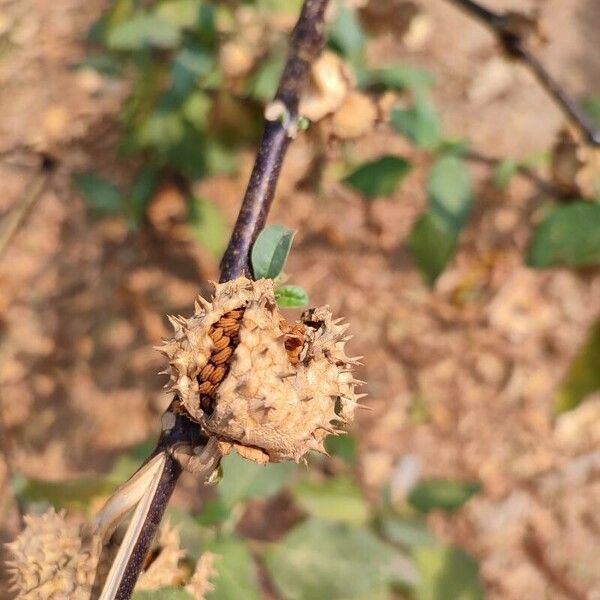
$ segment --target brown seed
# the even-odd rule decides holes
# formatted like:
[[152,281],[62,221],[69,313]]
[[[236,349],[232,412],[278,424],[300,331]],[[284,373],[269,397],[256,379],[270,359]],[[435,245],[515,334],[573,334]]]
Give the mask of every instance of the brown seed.
[[210,381],[215,384],[220,383],[223,379],[225,375],[227,370],[224,365],[218,365],[212,373],[209,380]]
[[243,309],[237,309],[232,311],[231,311],[224,316],[226,316],[238,320],[236,319],[241,319],[244,313]]
[[230,344],[230,339],[229,337],[224,335],[224,336],[219,339],[214,345],[215,345],[215,351],[218,351],[217,352],[222,350]]
[[210,362],[205,365],[201,371],[199,376],[201,380],[206,381],[210,376],[214,370],[215,366],[211,363]]
[[234,326],[227,326],[223,328],[223,330],[224,334],[230,337],[231,337],[238,334],[240,329],[241,324],[239,323],[238,323]]
[[216,365],[221,365],[229,360],[229,359],[233,353],[233,349],[231,346],[227,346],[220,351],[216,354],[211,356],[211,361]]
[[237,319],[233,319],[226,316],[222,316],[217,323],[219,327],[225,328],[238,325]]
[[209,381],[204,381],[204,382],[200,384],[199,389],[200,394],[209,394],[213,392],[214,390],[214,386],[213,382]]
[[209,336],[212,340],[215,343],[221,339],[224,333],[222,328],[214,328],[209,332]]

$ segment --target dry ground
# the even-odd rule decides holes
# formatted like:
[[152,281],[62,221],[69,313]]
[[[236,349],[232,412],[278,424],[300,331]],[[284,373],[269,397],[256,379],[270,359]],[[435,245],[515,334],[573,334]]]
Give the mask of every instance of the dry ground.
[[[480,559],[490,599],[600,598],[600,468],[599,399],[556,422],[551,409],[556,387],[598,313],[600,302],[599,272],[533,271],[523,265],[523,253],[540,198],[533,184],[518,177],[503,194],[486,184],[486,167],[472,167],[477,186],[476,209],[454,264],[430,291],[412,266],[406,247],[407,232],[424,204],[425,159],[383,127],[357,142],[356,153],[365,158],[396,150],[411,157],[417,166],[393,199],[376,201],[368,224],[360,200],[329,177],[320,196],[295,189],[315,137],[301,139],[291,151],[272,219],[300,230],[287,270],[309,293],[313,303],[329,303],[352,323],[354,354],[365,354],[364,372],[373,411],[362,415],[356,430],[361,445],[360,476],[368,494],[390,479],[400,481],[409,456],[417,460],[422,475],[478,478],[486,490],[455,517],[431,517],[436,533],[465,547]],[[123,448],[152,436],[166,402],[157,373],[162,362],[152,346],[168,333],[165,312],[188,313],[195,296],[217,272],[217,265],[192,242],[176,241],[154,229],[135,237],[117,220],[89,221],[82,201],[68,185],[71,172],[91,167],[114,173],[115,115],[124,92],[122,85],[73,72],[66,67],[84,55],[83,35],[103,3],[72,0],[0,1],[0,212],[9,211],[35,172],[35,159],[22,146],[51,152],[58,160],[57,172],[0,261],[0,402],[11,469],[29,476],[56,479],[105,471]],[[436,100],[448,133],[471,140],[473,147],[487,154],[520,156],[548,148],[563,118],[524,70],[502,64],[489,34],[442,0],[428,2],[434,32],[419,49],[409,50],[390,35],[373,44],[372,54],[428,67],[437,75]],[[541,53],[554,72],[574,93],[600,92],[597,32],[600,28],[600,5],[594,0],[519,2],[493,2],[493,6],[539,7],[551,43]],[[202,181],[199,190],[218,204],[231,224],[244,186],[248,166],[239,176]],[[6,485],[7,465],[0,459],[0,534],[4,540],[14,534],[15,519]],[[197,484],[187,480],[175,501],[189,504]],[[115,177],[127,175],[123,165]]]

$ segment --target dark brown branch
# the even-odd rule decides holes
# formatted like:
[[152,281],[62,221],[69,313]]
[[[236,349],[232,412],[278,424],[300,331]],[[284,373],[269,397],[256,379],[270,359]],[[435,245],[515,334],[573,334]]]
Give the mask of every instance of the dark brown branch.
[[564,114],[576,124],[590,144],[600,145],[600,132],[594,125],[579,105],[560,85],[550,74],[529,47],[526,38],[528,17],[512,12],[496,13],[472,0],[449,0],[469,14],[477,18],[494,33],[500,43],[508,54],[526,65],[547,92],[560,107]]
[[[221,282],[233,279],[244,273],[251,276],[249,257],[252,244],[265,223],[271,204],[284,157],[297,125],[300,95],[308,79],[311,64],[319,55],[324,44],[324,14],[329,0],[305,0],[300,16],[292,34],[289,54],[271,109],[282,109],[275,120],[267,120],[255,163],[238,218],[221,264]],[[164,451],[167,459],[140,533],[127,562],[126,569],[115,596],[116,600],[126,600],[130,598],[144,563],[146,556],[178,479],[183,469],[176,456],[176,448],[181,445],[196,449],[207,446],[207,438],[199,439],[200,431],[198,426],[175,410],[178,402],[174,401],[164,415],[175,419],[176,426],[163,435],[149,459]]]
[[267,121],[254,166],[241,208],[228,246],[221,263],[221,281],[227,281],[244,273],[251,275],[249,256],[252,244],[263,227],[274,195],[283,160],[297,123],[300,95],[307,81],[311,63],[319,55],[324,43],[324,13],[329,0],[305,0],[300,17],[292,34],[290,53],[286,63],[272,107],[281,106],[282,112],[279,119]]

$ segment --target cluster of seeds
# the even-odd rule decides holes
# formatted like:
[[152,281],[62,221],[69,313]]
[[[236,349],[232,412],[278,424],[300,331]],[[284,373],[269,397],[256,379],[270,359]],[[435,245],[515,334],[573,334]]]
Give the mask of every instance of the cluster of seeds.
[[289,325],[285,319],[281,319],[280,323],[280,327],[285,336],[284,345],[291,365],[297,365],[300,359],[300,355],[302,351],[305,341],[305,326],[300,321]]
[[213,350],[206,365],[201,370],[197,378],[199,383],[200,407],[208,414],[212,414],[216,400],[216,390],[228,373],[230,360],[239,342],[239,334],[244,310],[240,308],[226,313],[210,328],[209,335],[214,345]]

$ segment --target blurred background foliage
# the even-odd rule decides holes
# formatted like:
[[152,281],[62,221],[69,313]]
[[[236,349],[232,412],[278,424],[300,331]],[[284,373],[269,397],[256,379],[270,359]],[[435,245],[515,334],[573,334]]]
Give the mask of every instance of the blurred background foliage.
[[[456,511],[479,490],[478,482],[434,479],[415,481],[406,465],[379,497],[366,499],[359,488],[355,465],[357,444],[350,435],[328,440],[330,458],[312,457],[309,470],[292,465],[273,465],[263,468],[230,455],[223,462],[223,478],[199,513],[169,509],[170,522],[181,525],[182,543],[191,562],[208,550],[220,556],[209,599],[261,598],[266,587],[285,600],[347,599],[380,600],[394,595],[422,600],[468,600],[484,597],[476,562],[460,549],[444,544],[429,531],[424,517],[431,511]],[[241,150],[257,147],[265,104],[273,96],[285,56],[287,27],[294,20],[301,3],[297,0],[256,0],[252,2],[209,2],[202,0],[114,0],[89,32],[90,53],[76,68],[92,68],[105,76],[129,81],[131,91],[119,114],[122,135],[117,156],[139,166],[127,187],[93,172],[77,173],[72,180],[94,216],[121,214],[133,229],[144,226],[150,199],[166,181],[180,188],[187,201],[187,224],[198,242],[217,259],[228,240],[223,218],[210,199],[194,195],[194,182],[210,176],[237,172]],[[389,125],[428,158],[427,207],[410,232],[409,245],[416,266],[430,285],[434,283],[453,257],[476,200],[467,161],[473,159],[468,140],[447,139],[429,92],[436,83],[431,73],[407,64],[366,65],[365,50],[368,32],[357,12],[339,4],[329,28],[328,46],[351,72],[356,88],[375,99],[393,91],[403,100],[389,107]],[[570,181],[544,198],[525,260],[534,268],[561,266],[584,268],[600,263],[600,184],[595,179],[585,189]],[[106,495],[133,472],[152,446],[151,441],[122,454],[106,477],[51,483],[16,476],[14,483],[22,508],[37,511],[48,505],[92,511]],[[374,199],[393,195],[412,168],[409,157],[387,154],[365,163],[355,160],[351,140],[342,140],[344,160],[334,168],[341,182],[362,197],[366,212]],[[600,329],[595,325],[559,391],[554,408],[559,412],[574,409],[586,396],[600,388]],[[498,189],[506,188],[512,178],[541,164],[561,175],[561,147],[536,156],[502,158],[493,165],[492,182]],[[239,530],[243,515],[257,505],[263,512],[282,505],[291,513],[289,528],[266,541]],[[279,276],[293,236],[286,230],[269,230],[266,251],[268,264],[283,236],[289,241],[276,272],[265,271],[263,276]],[[289,286],[281,294],[282,306],[299,306],[308,302],[300,287]],[[174,589],[140,593],[138,598],[186,598],[188,592]],[[587,98],[582,105],[600,126],[600,98]],[[319,188],[318,176],[310,184]],[[271,27],[275,20],[285,26]]]

